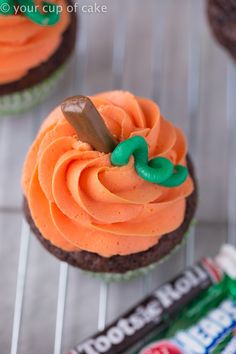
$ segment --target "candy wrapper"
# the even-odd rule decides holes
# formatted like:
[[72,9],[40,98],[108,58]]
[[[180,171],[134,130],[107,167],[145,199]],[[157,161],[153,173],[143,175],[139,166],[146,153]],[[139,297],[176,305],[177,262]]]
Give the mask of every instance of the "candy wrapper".
[[[136,354],[196,354],[211,353],[236,354],[236,275],[233,279],[226,275],[221,282],[211,287],[199,296],[179,313],[177,318],[172,323],[162,334],[156,337],[152,343],[142,350],[138,350]],[[236,272],[236,263],[232,264],[231,276],[233,272],[233,268]],[[227,257],[224,263],[230,261]]]
[[209,353],[236,353],[230,349],[235,345],[234,332],[236,325],[236,251],[232,246],[224,245],[216,259],[205,258],[195,265],[187,269],[173,280],[163,285],[142,301],[110,325],[103,331],[98,333],[79,344],[67,354],[98,354],[102,353],[111,354],[176,354]]

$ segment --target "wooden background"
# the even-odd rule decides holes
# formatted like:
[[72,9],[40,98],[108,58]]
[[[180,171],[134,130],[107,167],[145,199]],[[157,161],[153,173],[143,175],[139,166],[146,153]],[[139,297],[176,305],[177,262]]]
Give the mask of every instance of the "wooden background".
[[[21,169],[25,154],[41,121],[63,98],[72,94],[91,94],[101,91],[120,88],[132,91],[136,94],[151,97],[158,102],[165,117],[184,129],[190,140],[190,148],[196,162],[200,188],[200,198],[198,216],[198,223],[195,234],[195,243],[191,243],[190,248],[182,248],[171,259],[160,266],[146,280],[138,279],[125,283],[114,283],[109,286],[108,316],[109,321],[126,309],[135,301],[143,296],[146,291],[152,289],[181,270],[184,266],[189,250],[194,249],[194,259],[207,254],[215,254],[227,236],[227,221],[228,215],[234,221],[234,201],[228,198],[229,193],[230,167],[235,161],[229,151],[234,144],[227,121],[227,96],[227,82],[232,94],[232,88],[227,80],[227,73],[234,72],[234,68],[226,53],[214,42],[208,27],[205,12],[205,0],[99,0],[96,4],[107,5],[107,14],[80,14],[80,26],[78,30],[77,52],[71,63],[68,73],[48,101],[33,111],[16,117],[0,117],[0,303],[0,353],[10,353],[20,239],[20,232],[22,219],[21,210],[22,196],[20,186]],[[32,236],[30,244],[23,312],[18,352],[23,354],[38,353],[53,353],[59,270],[59,262],[44,251]],[[69,268],[69,276],[62,346],[62,353],[97,329],[97,322],[100,281],[88,277],[78,270]],[[78,5],[95,3],[93,1],[81,0]],[[232,212],[227,211],[230,204]]]

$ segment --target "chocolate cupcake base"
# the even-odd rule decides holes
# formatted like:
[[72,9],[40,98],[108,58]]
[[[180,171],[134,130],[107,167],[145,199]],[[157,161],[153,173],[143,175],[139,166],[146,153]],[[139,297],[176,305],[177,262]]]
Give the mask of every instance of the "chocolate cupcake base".
[[209,22],[214,35],[218,42],[230,52],[234,59],[236,59],[236,0],[208,0],[208,5],[207,9]]
[[97,273],[122,274],[139,269],[144,272],[145,268],[158,262],[169,254],[180,244],[181,244],[189,228],[195,213],[197,204],[197,185],[193,165],[188,157],[188,166],[189,172],[194,182],[195,187],[193,192],[187,199],[185,215],[184,221],[179,228],[174,231],[164,235],[156,245],[146,251],[124,256],[117,255],[109,258],[103,257],[97,254],[85,251],[73,252],[66,252],[53,245],[41,235],[40,231],[37,228],[31,216],[26,199],[24,199],[24,214],[33,232],[44,247],[51,253],[59,259],[68,263],[73,266],[78,267],[84,270]]

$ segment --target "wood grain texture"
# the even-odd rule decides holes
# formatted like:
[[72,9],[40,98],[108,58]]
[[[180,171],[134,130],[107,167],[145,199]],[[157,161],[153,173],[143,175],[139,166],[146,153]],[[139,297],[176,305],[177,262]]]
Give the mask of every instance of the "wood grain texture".
[[[206,21],[204,0],[190,0],[100,0],[96,3],[107,5],[108,10],[107,14],[80,14],[80,24],[76,56],[72,60],[66,76],[60,83],[56,91],[46,102],[29,113],[14,117],[0,117],[0,124],[0,297],[0,353],[9,353],[10,347],[14,298],[15,294],[21,218],[21,200],[20,177],[25,154],[34,137],[40,123],[55,106],[68,96],[80,94],[90,94],[115,88],[129,90],[136,94],[154,98],[160,105],[163,115],[181,127],[188,134],[193,126],[196,141],[194,145],[193,154],[196,160],[200,189],[199,221],[196,229],[195,258],[210,254],[216,254],[220,244],[226,240],[227,232],[227,204],[228,168],[229,164],[227,148],[228,137],[226,116],[227,112],[226,80],[228,58],[226,54],[213,40]],[[40,354],[53,352],[59,270],[59,263],[42,249],[33,237],[31,242],[22,321],[22,328],[19,345],[19,353],[24,354],[36,353]],[[76,269],[69,268],[69,276],[63,337],[63,353],[73,345],[96,330],[99,298],[99,281],[88,277]],[[143,279],[136,279],[126,283],[111,284],[109,288],[108,322],[144,295]],[[183,269],[185,262],[185,247],[177,251],[170,259],[151,273],[149,281],[149,290],[153,289]],[[194,48],[200,48],[199,65],[194,64],[193,85],[200,79],[199,95],[193,116],[189,108],[189,74],[191,69],[190,42],[193,37],[196,41]],[[79,4],[90,4],[85,0]]]

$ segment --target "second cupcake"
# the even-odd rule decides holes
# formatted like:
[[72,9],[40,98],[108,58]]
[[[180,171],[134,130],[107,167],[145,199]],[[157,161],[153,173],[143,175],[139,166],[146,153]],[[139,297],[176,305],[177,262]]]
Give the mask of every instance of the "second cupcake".
[[232,56],[236,61],[236,19],[235,21],[236,15],[236,0],[208,0],[207,7],[208,17],[211,29],[214,35],[217,40]]
[[48,3],[38,1],[38,7],[33,7],[29,8],[27,1],[25,7],[19,6],[15,1],[15,7],[11,7],[6,1],[8,12],[0,11],[0,89],[0,113],[5,114],[17,113],[29,109],[47,97],[55,86],[58,80],[62,75],[66,64],[75,46],[76,34],[76,15],[74,11],[67,12],[68,5],[72,6],[71,0],[57,0],[49,6],[53,7],[45,14],[40,7]]

